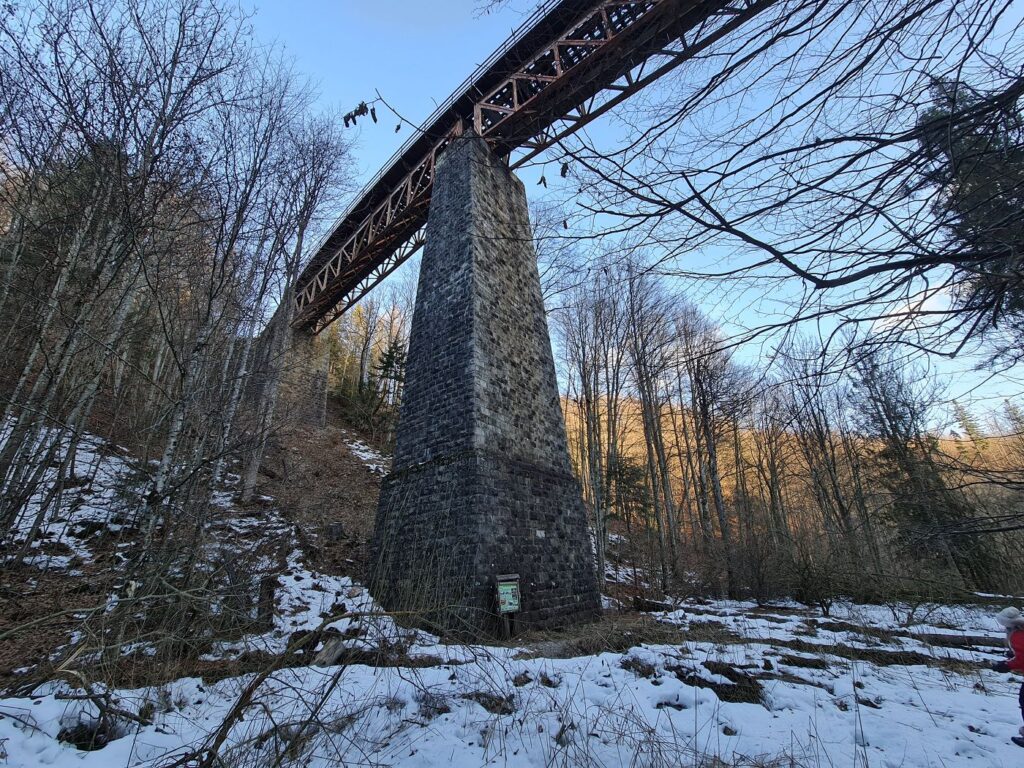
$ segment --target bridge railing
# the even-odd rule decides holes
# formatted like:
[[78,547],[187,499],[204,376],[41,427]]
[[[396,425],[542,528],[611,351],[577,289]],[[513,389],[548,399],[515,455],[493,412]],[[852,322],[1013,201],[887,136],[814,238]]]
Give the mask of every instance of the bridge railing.
[[[303,277],[310,264],[312,259],[322,251],[331,235],[348,217],[358,205],[411,148],[415,141],[424,134],[449,110],[456,101],[466,95],[477,81],[533,28],[539,21],[564,0],[544,0],[526,20],[516,28],[508,38],[454,90],[446,100],[440,105],[416,128],[414,132],[393,154],[381,168],[360,190],[345,209],[321,235],[312,250],[312,256],[303,269]],[[306,282],[300,277],[300,284]]]
[[778,0],[743,0],[739,8],[733,0],[547,0],[441,104],[366,185],[330,230],[319,238],[314,255],[305,263],[296,291],[294,325],[320,332],[415,252],[407,246],[427,222],[435,162],[450,141],[472,125],[500,156],[521,148],[525,152],[509,167],[515,167],[600,117],[634,93],[696,55]]

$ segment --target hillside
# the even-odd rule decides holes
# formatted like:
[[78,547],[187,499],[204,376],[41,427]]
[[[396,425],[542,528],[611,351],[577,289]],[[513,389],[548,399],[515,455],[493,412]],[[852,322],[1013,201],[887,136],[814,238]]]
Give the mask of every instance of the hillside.
[[[103,654],[102,624],[85,615],[115,612],[119,586],[104,580],[104,565],[133,547],[136,533],[117,513],[119,500],[141,472],[131,456],[107,443],[79,453],[85,483],[68,497],[63,529],[39,531],[21,567],[4,572],[2,624],[5,699],[0,700],[0,742],[10,766],[200,765],[213,746],[233,765],[332,765],[370,760],[373,765],[501,764],[512,765],[703,765],[713,755],[724,765],[939,765],[973,758],[992,766],[1016,764],[1017,748],[1005,741],[1016,720],[1011,681],[986,669],[1002,653],[989,606],[907,605],[865,606],[836,600],[827,615],[801,604],[672,599],[651,591],[650,614],[626,610],[611,596],[602,621],[566,632],[523,635],[507,646],[464,645],[401,626],[378,609],[360,581],[379,480],[387,462],[334,414],[327,428],[282,436],[269,454],[257,503],[243,507],[233,501],[231,474],[214,500],[218,510],[202,540],[235,569],[256,569],[264,604],[248,606],[251,623],[211,627],[206,646],[187,654],[143,633],[106,662],[113,688],[83,676]],[[632,563],[613,562],[609,589],[625,599],[633,588],[613,580],[634,581]]]

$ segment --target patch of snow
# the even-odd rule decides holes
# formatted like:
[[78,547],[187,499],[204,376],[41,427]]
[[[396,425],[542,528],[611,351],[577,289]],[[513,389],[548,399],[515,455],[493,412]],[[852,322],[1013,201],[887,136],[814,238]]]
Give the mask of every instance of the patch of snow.
[[602,594],[601,596],[602,610],[619,610],[623,608],[623,604],[618,600],[608,595]]
[[389,473],[390,458],[383,455],[376,450],[347,432],[343,432],[343,441],[354,456],[364,463],[371,472],[385,477]]
[[[58,469],[70,446],[70,436],[61,437],[53,465],[45,468],[36,492],[30,497],[14,524],[13,543],[23,545],[32,538],[22,562],[42,570],[69,570],[74,566],[94,562],[93,537],[98,531],[114,531],[122,529],[126,498],[141,492],[144,483],[132,462],[125,458],[128,454],[127,449],[87,433],[79,441],[74,457],[74,467],[68,467],[75,482],[58,485]],[[0,430],[0,449],[4,444],[10,433],[10,425]],[[44,431],[42,440],[50,438],[52,433]]]

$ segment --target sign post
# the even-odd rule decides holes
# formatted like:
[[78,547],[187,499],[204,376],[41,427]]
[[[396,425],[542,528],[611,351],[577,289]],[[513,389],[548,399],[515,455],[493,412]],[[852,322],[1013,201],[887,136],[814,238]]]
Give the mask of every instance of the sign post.
[[496,577],[497,585],[498,610],[501,617],[503,634],[507,640],[511,637],[511,626],[510,615],[520,611],[520,579],[519,574],[500,574]]

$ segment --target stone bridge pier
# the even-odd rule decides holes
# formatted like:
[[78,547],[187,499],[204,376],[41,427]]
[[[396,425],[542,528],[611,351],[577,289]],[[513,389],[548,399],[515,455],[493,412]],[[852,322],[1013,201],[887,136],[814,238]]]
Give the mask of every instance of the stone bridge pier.
[[408,611],[425,624],[465,636],[493,636],[500,631],[495,578],[500,574],[519,574],[521,609],[512,619],[515,629],[557,626],[594,617],[601,611],[593,551],[579,486],[572,473],[523,185],[480,137],[470,136],[457,139],[440,158],[436,171],[419,282],[392,471],[383,484],[376,521],[371,580],[374,594],[388,610]]
[[267,379],[278,378],[279,384],[275,413],[275,422],[301,427],[324,427],[326,420],[329,351],[326,337],[315,336],[309,329],[290,327],[286,322],[287,315],[283,310],[286,305],[283,301],[257,343],[256,365]]
[[315,336],[308,329],[296,328],[290,330],[283,357],[279,403],[283,415],[289,422],[321,428],[326,424],[326,413],[329,355],[326,337]]

